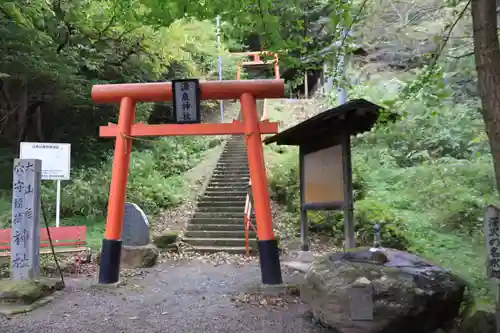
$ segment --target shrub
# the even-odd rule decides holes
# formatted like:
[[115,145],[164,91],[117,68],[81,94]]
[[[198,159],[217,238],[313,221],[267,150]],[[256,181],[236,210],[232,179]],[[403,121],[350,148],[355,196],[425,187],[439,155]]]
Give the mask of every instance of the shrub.
[[[209,140],[193,137],[176,137],[165,139],[159,139],[155,144],[144,144],[141,149],[132,152],[127,190],[127,200],[139,204],[147,214],[154,214],[165,208],[170,207],[180,202],[184,191],[181,175],[197,164],[204,151],[210,147],[215,139]],[[70,217],[75,215],[86,216],[104,215],[106,211],[111,173],[112,158],[110,157],[98,167],[77,169],[72,175],[72,180],[63,186],[61,205],[61,217]],[[48,211],[53,214],[55,210],[55,185],[51,182],[44,182],[42,190],[44,202]]]
[[[355,210],[357,242],[363,245],[371,245],[373,241],[373,226],[378,222],[382,227],[382,245],[399,249],[407,249],[408,241],[404,235],[404,225],[402,220],[397,218],[391,211],[390,207],[377,201],[364,199],[368,189],[366,180],[358,169],[354,167],[353,174],[353,194],[356,201]],[[292,215],[288,217],[289,223],[293,224],[293,228],[299,232],[300,210],[299,181],[299,173],[296,153],[291,153],[281,161],[273,167],[270,182],[273,198],[285,208]],[[341,243],[344,239],[344,228],[343,213],[339,211],[324,212],[308,211],[308,219],[311,232],[331,235],[335,241]]]
[[373,244],[374,238],[373,228],[375,224],[379,224],[381,228],[381,246],[403,250],[408,249],[409,243],[405,231],[405,226],[404,221],[393,213],[391,207],[378,201],[369,199],[363,199],[355,203],[355,216],[356,224],[355,228],[356,232],[356,241],[362,245],[366,245]]

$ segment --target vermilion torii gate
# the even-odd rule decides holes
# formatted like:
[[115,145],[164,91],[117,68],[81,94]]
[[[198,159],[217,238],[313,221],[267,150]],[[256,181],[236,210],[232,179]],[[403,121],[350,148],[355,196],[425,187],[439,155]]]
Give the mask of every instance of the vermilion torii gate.
[[240,99],[243,122],[237,121],[230,123],[204,124],[170,124],[150,125],[142,123],[133,124],[136,102],[160,102],[173,100],[172,83],[150,83],[95,85],[92,89],[92,100],[97,103],[120,103],[118,123],[100,127],[100,137],[116,137],[105,234],[102,245],[99,275],[99,283],[106,284],[118,282],[121,250],[121,236],[126,194],[126,188],[133,137],[187,135],[245,135],[256,218],[259,251],[262,280],[263,284],[281,284],[282,279],[277,241],[274,237],[268,187],[261,140],[261,134],[274,134],[278,132],[278,124],[267,121],[259,121],[256,106],[256,99],[284,97],[284,80],[247,80],[243,81],[212,81],[199,83],[200,100]]

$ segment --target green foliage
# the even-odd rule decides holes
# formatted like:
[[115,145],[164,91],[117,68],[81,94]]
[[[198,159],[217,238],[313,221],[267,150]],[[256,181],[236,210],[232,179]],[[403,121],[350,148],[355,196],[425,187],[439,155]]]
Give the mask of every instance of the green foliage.
[[[9,189],[11,185],[12,161],[18,152],[20,141],[68,142],[72,144],[72,179],[63,183],[61,214],[64,224],[83,224],[89,226],[89,235],[101,238],[107,206],[114,140],[98,138],[98,126],[117,121],[118,105],[93,105],[89,96],[93,84],[164,81],[176,78],[197,77],[202,80],[217,78],[217,57],[223,57],[225,78],[235,78],[235,59],[229,55],[225,42],[218,50],[214,22],[194,19],[172,11],[160,21],[151,20],[155,11],[153,1],[131,0],[92,0],[30,1],[0,1],[0,91],[0,171],[5,175],[0,182],[0,188],[5,197],[0,199],[0,227],[8,227],[10,218],[10,206]],[[220,142],[216,139],[202,139],[194,137],[163,138],[154,143],[134,140],[126,199],[139,204],[150,216],[179,203],[185,191],[182,179],[183,173],[195,166],[206,149]],[[43,202],[51,221],[55,210],[55,184],[45,181],[42,186]],[[135,121],[148,122],[157,108],[154,103],[138,103]]]
[[364,199],[356,202],[355,207],[356,231],[356,241],[362,244],[369,244],[373,242],[374,238],[373,228],[375,224],[379,224],[381,228],[381,246],[404,250],[408,248],[409,244],[406,233],[405,222],[402,218],[398,217],[392,210],[391,207],[379,201],[372,199]]
[[[149,144],[138,151],[133,151],[131,161],[127,191],[127,200],[139,204],[149,214],[159,213],[162,209],[170,207],[179,203],[184,193],[183,182],[180,176],[198,163],[203,152],[210,147],[210,140],[204,140],[191,137],[174,137],[163,139],[154,144]],[[63,199],[61,209],[62,217],[69,217],[73,215],[94,216],[104,215],[106,211],[111,171],[111,158],[99,167],[81,169],[77,171],[72,182],[63,188]],[[50,204],[54,202],[54,188],[45,188],[44,196]],[[55,207],[51,204],[49,209],[52,213]]]
[[[423,69],[405,77],[396,75],[378,76],[369,82],[355,86],[349,91],[350,98],[365,98],[400,114],[400,119],[392,124],[377,124],[373,130],[353,139],[354,184],[358,191],[355,204],[356,236],[360,243],[371,244],[373,240],[373,223],[381,223],[385,245],[406,248],[443,267],[451,269],[471,283],[474,295],[479,302],[491,302],[491,289],[485,277],[484,250],[482,224],[485,205],[499,202],[493,174],[492,159],[477,101],[460,93],[460,98],[444,83],[453,75],[437,66],[433,70]],[[290,152],[288,159],[282,158],[278,166],[272,169],[271,189],[290,214],[288,220],[298,234],[298,221],[297,154]],[[309,213],[312,231],[326,232],[339,241],[343,238],[342,213]],[[336,105],[336,97],[334,92],[327,100]]]
[[[378,201],[363,199],[367,186],[361,175],[354,168],[353,179],[354,197],[356,201],[355,210],[356,230],[356,240],[362,245],[372,245],[374,239],[373,226],[378,223],[382,228],[382,245],[399,249],[407,249],[408,241],[404,233],[404,222],[389,211],[389,207]],[[273,166],[270,184],[274,200],[283,205],[290,215],[288,219],[297,233],[299,229],[299,212],[300,206],[298,164],[296,152],[288,152],[287,156],[283,158],[282,162]],[[309,211],[308,216],[311,231],[328,234],[339,243],[343,241],[344,227],[343,213],[337,212],[328,213]]]

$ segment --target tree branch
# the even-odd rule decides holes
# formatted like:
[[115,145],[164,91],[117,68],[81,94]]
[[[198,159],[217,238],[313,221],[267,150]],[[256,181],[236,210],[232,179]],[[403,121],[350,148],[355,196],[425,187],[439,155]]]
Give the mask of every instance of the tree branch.
[[438,50],[434,54],[431,62],[430,65],[431,68],[435,66],[448,42],[454,29],[458,23],[463,17],[465,13],[471,4],[472,0],[468,0],[467,4],[464,7],[457,16],[456,18],[450,27],[447,34],[443,40]]
[[460,59],[472,56],[474,55],[474,51],[472,51],[458,56],[448,55],[448,57],[455,59]]

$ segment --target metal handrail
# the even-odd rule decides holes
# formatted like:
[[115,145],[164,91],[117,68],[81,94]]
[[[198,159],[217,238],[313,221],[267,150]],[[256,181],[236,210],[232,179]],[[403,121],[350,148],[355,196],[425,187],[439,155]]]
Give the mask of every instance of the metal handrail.
[[246,255],[248,256],[250,255],[249,242],[249,233],[250,227],[257,235],[257,230],[255,225],[251,222],[252,203],[251,186],[251,180],[247,188],[247,193],[245,206],[244,219],[245,237],[245,241]]

